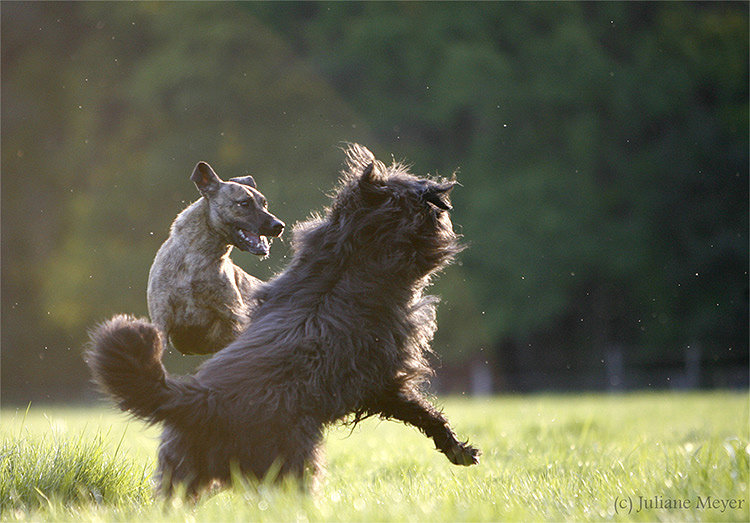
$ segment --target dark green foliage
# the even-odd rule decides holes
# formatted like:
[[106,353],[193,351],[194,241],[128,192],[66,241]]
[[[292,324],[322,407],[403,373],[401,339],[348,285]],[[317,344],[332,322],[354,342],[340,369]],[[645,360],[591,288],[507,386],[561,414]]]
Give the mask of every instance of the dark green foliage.
[[747,6],[734,4],[522,3],[317,4],[318,9],[289,10],[289,6],[250,6],[292,39],[369,118],[374,128],[404,156],[448,172],[460,165],[463,188],[455,192],[456,217],[473,246],[462,256],[475,307],[485,313],[485,329],[465,329],[442,317],[440,327],[464,331],[464,350],[474,350],[486,341],[517,343],[548,338],[545,349],[571,351],[566,362],[599,361],[604,348],[615,343],[644,348],[648,360],[680,359],[687,344],[701,344],[707,360],[747,361],[748,172]]
[[[290,225],[322,205],[341,165],[340,141],[367,143],[379,157],[407,158],[418,172],[458,173],[462,186],[453,191],[454,218],[471,246],[438,284],[445,301],[440,309],[437,351],[447,360],[496,351],[504,368],[520,357],[599,375],[605,347],[624,345],[629,363],[681,363],[686,346],[701,346],[705,365],[748,362],[748,5],[740,3],[313,2],[78,4],[26,2],[2,5],[2,207],[3,393],[22,398],[33,381],[83,389],[87,380],[78,353],[87,326],[116,312],[145,313],[145,281],[150,262],[176,213],[198,195],[187,178],[196,160],[208,160],[225,178],[252,172],[277,215]],[[265,278],[283,266],[288,246],[276,241],[270,260],[258,263],[236,255],[250,273]]]

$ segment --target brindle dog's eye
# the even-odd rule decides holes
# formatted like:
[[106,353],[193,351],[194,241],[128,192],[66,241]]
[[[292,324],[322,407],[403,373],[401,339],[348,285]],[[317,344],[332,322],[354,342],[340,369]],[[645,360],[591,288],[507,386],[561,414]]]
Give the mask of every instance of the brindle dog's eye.
[[244,200],[237,202],[237,206],[238,205],[242,207],[247,207],[250,205],[251,201],[249,200]]

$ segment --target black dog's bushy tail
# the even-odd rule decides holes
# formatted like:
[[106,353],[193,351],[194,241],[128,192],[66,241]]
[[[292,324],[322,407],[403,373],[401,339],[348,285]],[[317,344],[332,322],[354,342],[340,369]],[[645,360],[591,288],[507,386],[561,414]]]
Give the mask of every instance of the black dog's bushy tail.
[[174,410],[186,407],[199,398],[189,398],[185,386],[169,378],[161,361],[164,343],[163,339],[157,328],[146,320],[127,315],[118,315],[96,327],[90,333],[91,342],[86,354],[86,361],[92,372],[94,380],[100,388],[111,396],[120,408],[152,423],[171,418]]

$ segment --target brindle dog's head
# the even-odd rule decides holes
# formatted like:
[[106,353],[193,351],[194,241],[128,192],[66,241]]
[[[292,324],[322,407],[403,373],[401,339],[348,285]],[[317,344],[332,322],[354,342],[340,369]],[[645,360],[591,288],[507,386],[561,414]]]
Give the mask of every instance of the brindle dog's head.
[[227,243],[247,252],[261,256],[268,256],[270,248],[269,237],[279,237],[286,225],[268,211],[266,198],[257,190],[257,186],[252,176],[233,178],[227,181],[221,180],[208,163],[200,161],[196,166],[191,178],[202,195],[208,202],[208,223]]

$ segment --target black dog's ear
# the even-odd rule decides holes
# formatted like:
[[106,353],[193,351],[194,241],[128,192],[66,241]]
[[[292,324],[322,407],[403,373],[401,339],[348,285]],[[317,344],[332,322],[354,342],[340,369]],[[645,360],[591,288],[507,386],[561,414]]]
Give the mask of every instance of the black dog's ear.
[[254,179],[251,175],[245,175],[247,176],[230,178],[229,181],[235,182],[244,185],[248,186],[252,188],[257,189],[256,183]]
[[378,163],[373,161],[374,162],[369,162],[363,171],[360,180],[360,182],[382,186],[384,182],[384,179],[380,171],[380,166],[376,164]]
[[204,196],[212,194],[218,189],[222,181],[207,162],[200,161],[196,166],[191,176],[191,181],[193,181],[200,192]]
[[359,179],[359,186],[362,194],[365,201],[371,204],[377,204],[383,201],[387,193],[386,189],[384,186],[384,180],[379,171],[379,166],[374,162],[370,162],[364,169],[362,174]]
[[451,181],[446,183],[430,185],[426,188],[422,194],[422,199],[427,202],[442,210],[448,211],[452,210],[452,206],[449,201],[448,196],[456,182]]

